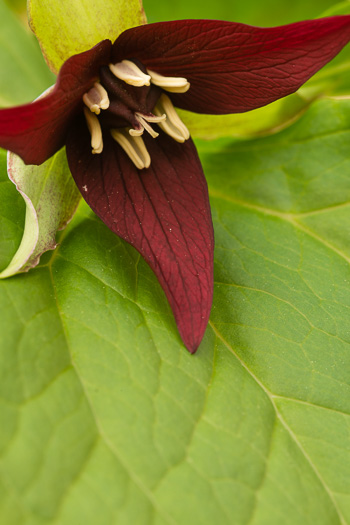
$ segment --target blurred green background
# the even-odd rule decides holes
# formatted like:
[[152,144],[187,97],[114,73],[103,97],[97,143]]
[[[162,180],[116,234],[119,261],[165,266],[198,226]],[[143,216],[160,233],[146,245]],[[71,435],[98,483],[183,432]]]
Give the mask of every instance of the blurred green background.
[[288,1],[282,0],[267,0],[263,1],[249,0],[244,1],[230,0],[217,0],[214,2],[211,0],[183,0],[159,2],[158,0],[145,0],[144,5],[148,18],[149,23],[167,19],[196,18],[214,18],[240,22],[256,25],[277,25],[308,18],[314,18],[319,16],[324,11],[334,6],[337,3],[330,0],[306,1],[301,0]]
[[[144,0],[144,6],[149,22],[187,18],[215,18],[259,25],[277,25],[308,18],[314,18],[319,16],[325,11],[335,6],[338,3],[330,0],[294,0],[293,2],[284,0],[264,0],[263,2],[255,0],[240,1],[236,0],[196,0],[168,0],[161,2],[157,0]],[[10,7],[22,15],[26,9],[26,0],[4,0]],[[350,6],[350,2],[342,2],[346,4]]]

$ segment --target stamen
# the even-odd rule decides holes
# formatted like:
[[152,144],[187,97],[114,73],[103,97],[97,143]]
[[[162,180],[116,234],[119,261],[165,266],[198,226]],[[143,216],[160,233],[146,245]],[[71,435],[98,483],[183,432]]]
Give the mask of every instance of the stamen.
[[183,93],[187,92],[190,87],[190,83],[188,82],[186,78],[180,77],[166,77],[159,74],[151,70],[147,69],[147,73],[150,75],[152,84],[156,85],[160,87],[169,92],[176,93]]
[[143,73],[139,67],[133,62],[129,60],[124,60],[116,64],[109,64],[109,68],[112,73],[118,78],[122,80],[128,84],[138,87],[145,86],[149,86],[151,78],[150,75]]
[[190,133],[185,125],[177,114],[175,109],[169,97],[163,93],[160,97],[153,111],[155,115],[159,116],[165,113],[167,118],[165,121],[158,122],[158,124],[162,130],[170,136],[176,141],[182,143],[190,137]]
[[101,109],[105,110],[109,108],[110,103],[107,91],[105,89],[100,83],[96,82],[93,87],[88,92],[83,95],[83,100],[85,104],[90,110],[92,112],[98,115]]
[[103,150],[103,143],[102,132],[98,117],[88,110],[90,109],[84,108],[84,113],[86,121],[89,131],[91,135],[91,145],[93,154],[100,154]]
[[130,136],[127,130],[121,129],[111,129],[111,134],[113,138],[123,149],[138,169],[142,169],[150,167],[151,160],[150,156],[147,150],[143,140],[140,136]]

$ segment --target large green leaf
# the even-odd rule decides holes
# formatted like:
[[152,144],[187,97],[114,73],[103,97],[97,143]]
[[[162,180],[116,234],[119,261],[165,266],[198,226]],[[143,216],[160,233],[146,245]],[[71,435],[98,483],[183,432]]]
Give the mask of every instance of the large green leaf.
[[182,347],[169,307],[153,274],[132,248],[116,238],[84,206],[63,235],[60,247],[32,272],[0,282],[0,304],[3,328],[0,333],[0,516],[6,525],[48,525],[171,524],[336,525],[350,524],[350,456],[348,432],[350,409],[350,270],[350,175],[350,101],[323,100],[315,104],[297,123],[277,135],[258,140],[235,143],[229,140],[198,144],[210,185],[216,236],[214,304],[210,324],[197,354],[192,356]]
[[52,71],[57,72],[60,68],[63,62],[73,55],[89,49],[102,40],[108,38],[113,41],[118,37],[121,32],[129,28],[145,23],[146,20],[142,5],[142,0],[50,0],[49,2],[41,0],[28,0],[28,11],[31,27],[39,41],[44,55]]
[[182,110],[178,110],[179,115],[189,129],[192,136],[198,139],[210,140],[229,136],[232,137],[247,137],[271,133],[289,125],[296,119],[302,115],[311,102],[317,98],[322,92],[322,88],[317,86],[304,97],[298,92],[268,105],[246,113],[233,114],[229,115],[213,115],[197,114]]
[[4,0],[0,0],[0,66],[2,72],[0,76],[0,107],[19,104],[33,100],[54,82],[54,77],[48,69],[44,61],[37,43],[34,37],[15,17],[4,3]]

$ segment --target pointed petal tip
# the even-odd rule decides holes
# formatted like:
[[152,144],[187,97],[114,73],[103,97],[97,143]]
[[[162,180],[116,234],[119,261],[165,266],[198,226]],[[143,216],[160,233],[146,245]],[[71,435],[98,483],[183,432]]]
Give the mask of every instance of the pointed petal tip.
[[180,309],[174,311],[175,320],[177,325],[178,331],[184,345],[190,354],[195,354],[201,345],[207,329],[213,300],[213,276],[211,272],[210,281],[209,286],[210,290],[206,299],[198,302],[198,296],[195,300],[196,293],[194,293],[190,310],[185,311]]
[[178,326],[179,333],[184,345],[189,353],[193,355],[196,353],[201,344],[207,328],[208,320],[206,323],[201,326],[197,333],[194,332],[193,329],[189,332],[186,326],[187,330],[182,327]]
[[194,355],[197,351],[201,341],[199,343],[195,343],[187,344],[184,342],[186,348],[188,352],[192,355]]

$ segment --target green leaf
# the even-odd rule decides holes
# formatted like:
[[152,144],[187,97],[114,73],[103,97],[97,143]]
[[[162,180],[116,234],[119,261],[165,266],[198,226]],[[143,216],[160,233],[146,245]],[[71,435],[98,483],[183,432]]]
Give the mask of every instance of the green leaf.
[[296,119],[302,115],[309,105],[319,94],[316,86],[314,91],[310,91],[304,98],[298,93],[286,97],[264,107],[245,113],[226,115],[205,115],[192,113],[181,110],[177,110],[182,119],[191,132],[192,137],[199,139],[210,140],[229,136],[234,137],[248,137],[265,134],[269,134],[289,125]]
[[44,91],[47,87],[54,83],[54,77],[48,69],[44,61],[38,45],[35,39],[15,17],[4,3],[3,0],[0,0],[0,65],[2,72],[0,76],[0,106],[6,106],[15,105],[31,101]]
[[0,279],[11,276],[18,272],[27,271],[37,265],[43,252],[56,248],[56,231],[64,228],[71,219],[76,209],[80,199],[80,195],[71,176],[66,159],[65,150],[62,150],[40,166],[26,166],[20,158],[14,154],[9,154],[8,169],[10,178],[25,201],[26,209],[25,225],[21,243],[9,264],[0,274]]
[[349,226],[350,222],[350,101],[324,100],[315,103],[297,123],[274,136],[243,142],[228,140],[198,144],[209,183],[216,235],[214,302],[210,324],[196,356],[189,355],[182,345],[165,297],[148,266],[133,249],[117,238],[84,207],[69,226],[56,251],[31,272],[0,282],[0,306],[3,328],[0,332],[0,514],[3,522],[12,525],[102,525],[117,524],[246,525],[350,525],[350,455],[348,435],[350,412],[350,272]]
[[57,73],[63,63],[71,56],[89,49],[102,40],[107,39],[113,41],[126,29],[142,24],[146,22],[141,0],[74,0],[50,0],[50,2],[43,2],[39,0],[28,0],[28,11],[31,27],[39,41],[45,58],[50,68]]

